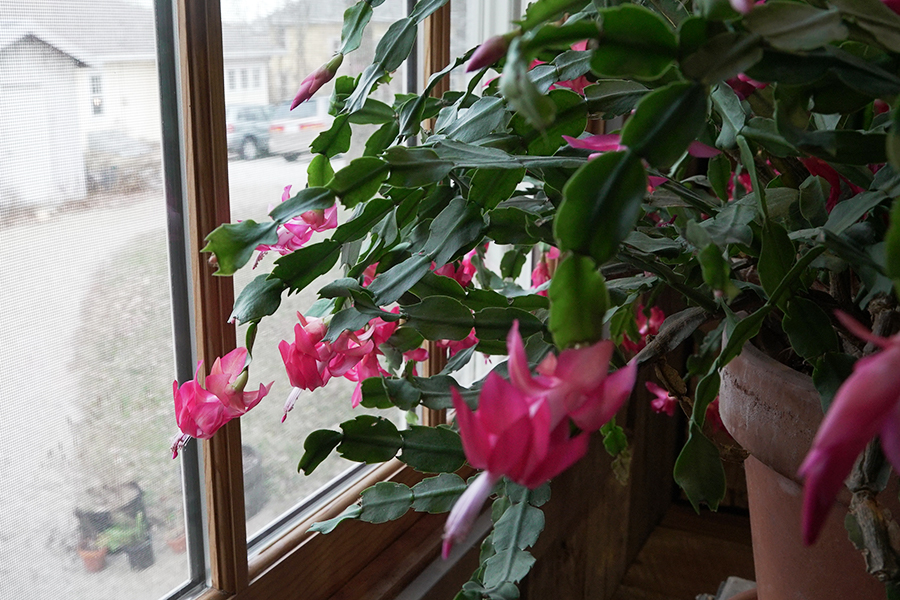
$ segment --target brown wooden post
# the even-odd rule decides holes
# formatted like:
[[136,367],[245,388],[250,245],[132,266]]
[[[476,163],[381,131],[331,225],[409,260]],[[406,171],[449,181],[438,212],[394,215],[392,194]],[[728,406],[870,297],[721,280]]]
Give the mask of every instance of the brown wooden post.
[[[450,37],[451,33],[450,1],[424,20],[424,76],[423,80],[427,81],[430,76],[446,67],[450,61]],[[444,367],[447,361],[447,350],[439,347],[432,341],[428,341],[425,346],[429,354],[429,358],[423,369],[423,375],[429,376],[438,374]],[[422,421],[423,425],[433,426],[446,422],[446,410],[437,411],[423,408]],[[449,88],[449,78],[445,77],[433,89],[430,95],[440,98]],[[433,128],[434,120],[429,120],[428,129]]]
[[[189,209],[196,340],[198,357],[208,369],[214,359],[234,349],[236,344],[235,326],[226,323],[234,301],[233,279],[212,276],[215,269],[200,252],[205,237],[220,224],[230,221],[226,132],[223,125],[225,120],[224,82],[221,18],[219,0],[178,0],[179,43],[186,154],[186,193]],[[213,587],[228,593],[236,593],[248,586],[246,531],[243,487],[240,424],[233,420],[204,445],[209,522],[209,544]]]

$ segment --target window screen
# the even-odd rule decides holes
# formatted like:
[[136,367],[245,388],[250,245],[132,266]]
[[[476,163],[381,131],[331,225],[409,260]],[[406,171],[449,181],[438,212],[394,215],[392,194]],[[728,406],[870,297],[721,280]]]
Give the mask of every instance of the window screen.
[[6,399],[0,437],[0,597],[35,600],[58,597],[89,600],[160,599],[188,579],[179,463],[170,458],[169,439],[175,431],[171,392],[175,372],[161,162],[161,133],[154,14],[151,4],[115,0],[0,0],[0,322],[0,397]]

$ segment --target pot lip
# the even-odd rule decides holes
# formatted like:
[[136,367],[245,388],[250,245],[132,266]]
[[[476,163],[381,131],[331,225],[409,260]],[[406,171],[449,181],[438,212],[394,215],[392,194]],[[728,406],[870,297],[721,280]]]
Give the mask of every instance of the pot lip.
[[799,483],[797,471],[808,451],[823,416],[819,395],[810,377],[775,360],[748,342],[737,357],[722,369],[719,410],[721,417],[728,431],[741,446],[763,463],[785,477]]
[[818,392],[810,376],[794,369],[773,358],[756,347],[752,342],[748,341],[744,345],[740,354],[725,366],[722,370],[729,370],[732,366],[739,367],[740,361],[744,361],[762,366],[769,370],[773,370],[779,373],[781,377],[785,379],[787,384],[814,395],[818,397]]

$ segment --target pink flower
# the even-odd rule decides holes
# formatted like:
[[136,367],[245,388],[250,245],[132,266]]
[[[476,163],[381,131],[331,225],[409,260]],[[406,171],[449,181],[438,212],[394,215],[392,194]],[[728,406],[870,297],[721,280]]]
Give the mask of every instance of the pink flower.
[[675,410],[678,404],[678,399],[674,396],[670,394],[667,390],[656,384],[648,381],[644,383],[648,391],[656,396],[651,402],[651,408],[658,413],[664,413],[671,417],[674,416]]
[[483,69],[492,65],[505,56],[511,40],[509,34],[494,36],[486,40],[478,47],[469,60],[465,70],[466,72],[470,72]]
[[536,368],[538,375],[533,377],[528,367],[523,341],[518,330],[518,322],[515,322],[507,337],[507,346],[509,354],[508,371],[512,385],[521,392],[531,396],[545,396],[549,398],[554,424],[567,415],[583,431],[596,431],[613,417],[631,393],[636,377],[636,365],[630,364],[608,375],[608,366],[614,347],[612,341],[604,340],[591,346],[564,350],[559,356],[550,353]]
[[855,336],[882,347],[882,352],[857,360],[851,375],[839,388],[815,437],[811,448],[799,470],[799,475],[805,479],[803,518],[803,542],[810,545],[815,541],[840,489],[859,455],[874,436],[879,434],[883,451],[895,469],[900,470],[900,356],[900,334],[887,338],[876,336],[846,314],[838,312],[837,317]]
[[292,110],[302,103],[311,98],[323,85],[331,80],[335,75],[343,60],[343,54],[339,53],[327,63],[321,66],[303,80],[299,89],[291,105],[290,110]]
[[731,176],[728,183],[727,190],[729,197],[729,201],[735,199],[736,184],[739,184],[743,189],[745,193],[752,193],[752,180],[749,173],[743,172],[735,178],[734,172]]
[[237,348],[220,359],[216,359],[210,374],[206,379],[209,389],[204,389],[198,380],[202,361],[198,362],[194,379],[179,386],[177,381],[173,382],[174,404],[177,424],[182,433],[173,439],[172,449],[173,459],[189,438],[208,439],[227,422],[244,414],[255,406],[270,391],[272,383],[267,386],[261,385],[257,392],[242,392],[248,380],[245,368],[247,353],[246,348]]
[[374,263],[366,268],[363,273],[363,286],[366,287],[373,281],[376,276],[376,272],[378,267],[378,263]]
[[741,73],[734,77],[725,81],[725,83],[731,87],[740,100],[744,100],[757,90],[767,87],[767,83],[760,82],[748,77],[745,74]]
[[705,419],[713,432],[723,432],[731,438],[730,434],[725,427],[720,414],[719,407],[719,397],[717,396],[707,407]]
[[630,353],[636,353],[645,347],[648,336],[655,336],[658,332],[665,318],[664,312],[659,307],[651,307],[649,320],[645,313],[643,305],[637,305],[637,311],[636,322],[640,337],[638,341],[633,341],[626,336],[621,345],[624,350]]
[[447,348],[451,357],[456,355],[459,352],[477,345],[479,342],[474,327],[467,336],[461,340],[439,340],[435,342],[435,345],[440,348]]
[[756,0],[730,0],[730,3],[733,9],[743,14],[749,13],[754,6]]
[[[614,134],[599,134],[590,136],[583,138],[574,138],[570,136],[562,135],[563,138],[571,147],[576,148],[592,150],[597,153],[611,151],[618,151],[626,148],[620,144],[621,137],[620,134],[612,133]],[[693,141],[688,148],[688,154],[695,157],[702,158],[709,158],[718,155],[722,151],[697,141]],[[598,154],[591,154],[588,159],[594,158]]]
[[[565,87],[583,96],[585,87],[586,87],[592,83],[586,76],[582,75],[572,80],[560,81],[552,85],[550,89],[554,89],[558,87]],[[587,50],[588,40],[583,40],[572,45],[570,49],[577,51],[583,51]]]
[[[495,484],[502,475],[521,485],[534,489],[565,470],[583,456],[587,449],[589,432],[596,431],[615,414],[630,394],[636,375],[636,365],[630,365],[611,375],[606,375],[613,344],[602,341],[590,347],[564,350],[558,358],[551,355],[538,366],[538,377],[532,377],[528,367],[523,343],[516,321],[507,336],[510,383],[493,373],[488,376],[479,396],[479,407],[474,413],[454,388],[451,393],[464,450],[470,465],[484,471],[455,504],[445,527],[443,555],[446,559],[453,544],[465,538],[475,517]],[[583,431],[571,438],[569,418]]]
[[882,0],[883,4],[891,10],[896,13],[900,14],[900,0]]
[[244,414],[256,405],[268,392],[268,388],[261,384],[259,389],[254,392],[243,392],[244,388],[247,382],[247,373],[245,365],[248,352],[246,348],[237,348],[220,358],[216,358],[209,374],[205,380],[207,390],[217,396],[225,406],[228,413],[237,416]]
[[[437,269],[433,269],[436,274],[449,277],[457,281],[463,288],[467,287],[474,277],[476,269],[471,259],[476,255],[477,248],[465,254],[458,266],[453,263],[449,263]],[[432,268],[434,267],[434,263],[432,263]]]
[[[337,224],[337,205],[325,209],[307,211],[283,224],[277,228],[278,239],[275,244],[261,244],[255,248],[260,252],[252,268],[256,267],[268,251],[275,251],[284,256],[300,248],[309,241],[313,233],[335,228]],[[282,203],[290,198],[290,190],[292,186],[288,185],[284,189],[282,196]]]
[[473,412],[454,387],[452,394],[464,450],[470,465],[484,471],[467,491],[454,505],[445,527],[442,555],[446,558],[455,542],[464,541],[481,506],[500,477],[504,475],[519,484],[534,489],[571,466],[587,452],[589,438],[586,432],[570,438],[568,422],[561,419],[554,423],[548,396],[528,396],[495,373],[491,373],[487,378],[480,394],[478,411]]
[[[548,263],[542,258],[532,272],[531,279],[532,277],[532,287],[537,288],[551,280]],[[536,292],[539,295],[546,296],[548,295],[547,288]]]
[[853,195],[863,192],[863,188],[852,183],[845,177],[837,172],[833,167],[826,162],[816,157],[799,158],[811,175],[823,177],[829,183],[830,187],[829,197],[826,202],[826,210],[830,213],[831,211],[841,199],[842,189],[842,181],[849,189]]
[[278,347],[282,357],[289,380],[293,388],[285,404],[282,422],[292,408],[301,390],[313,390],[325,385],[333,374],[326,368],[333,355],[332,349],[322,341],[328,328],[321,319],[313,318],[306,319],[302,314],[298,313],[299,323],[294,326],[295,338],[293,343],[282,340]]

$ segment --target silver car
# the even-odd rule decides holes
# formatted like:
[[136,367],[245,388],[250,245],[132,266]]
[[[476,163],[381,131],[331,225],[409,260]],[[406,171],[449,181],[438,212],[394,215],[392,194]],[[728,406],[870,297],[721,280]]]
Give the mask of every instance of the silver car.
[[328,129],[331,125],[333,118],[327,114],[328,98],[314,98],[301,104],[291,111],[289,102],[281,103],[275,107],[269,126],[269,152],[274,155],[281,155],[288,161],[295,161],[301,153],[308,152],[311,143],[319,133]]
[[246,160],[252,160],[269,153],[269,128],[271,107],[263,105],[231,105],[226,107],[226,124],[228,152],[236,154]]

